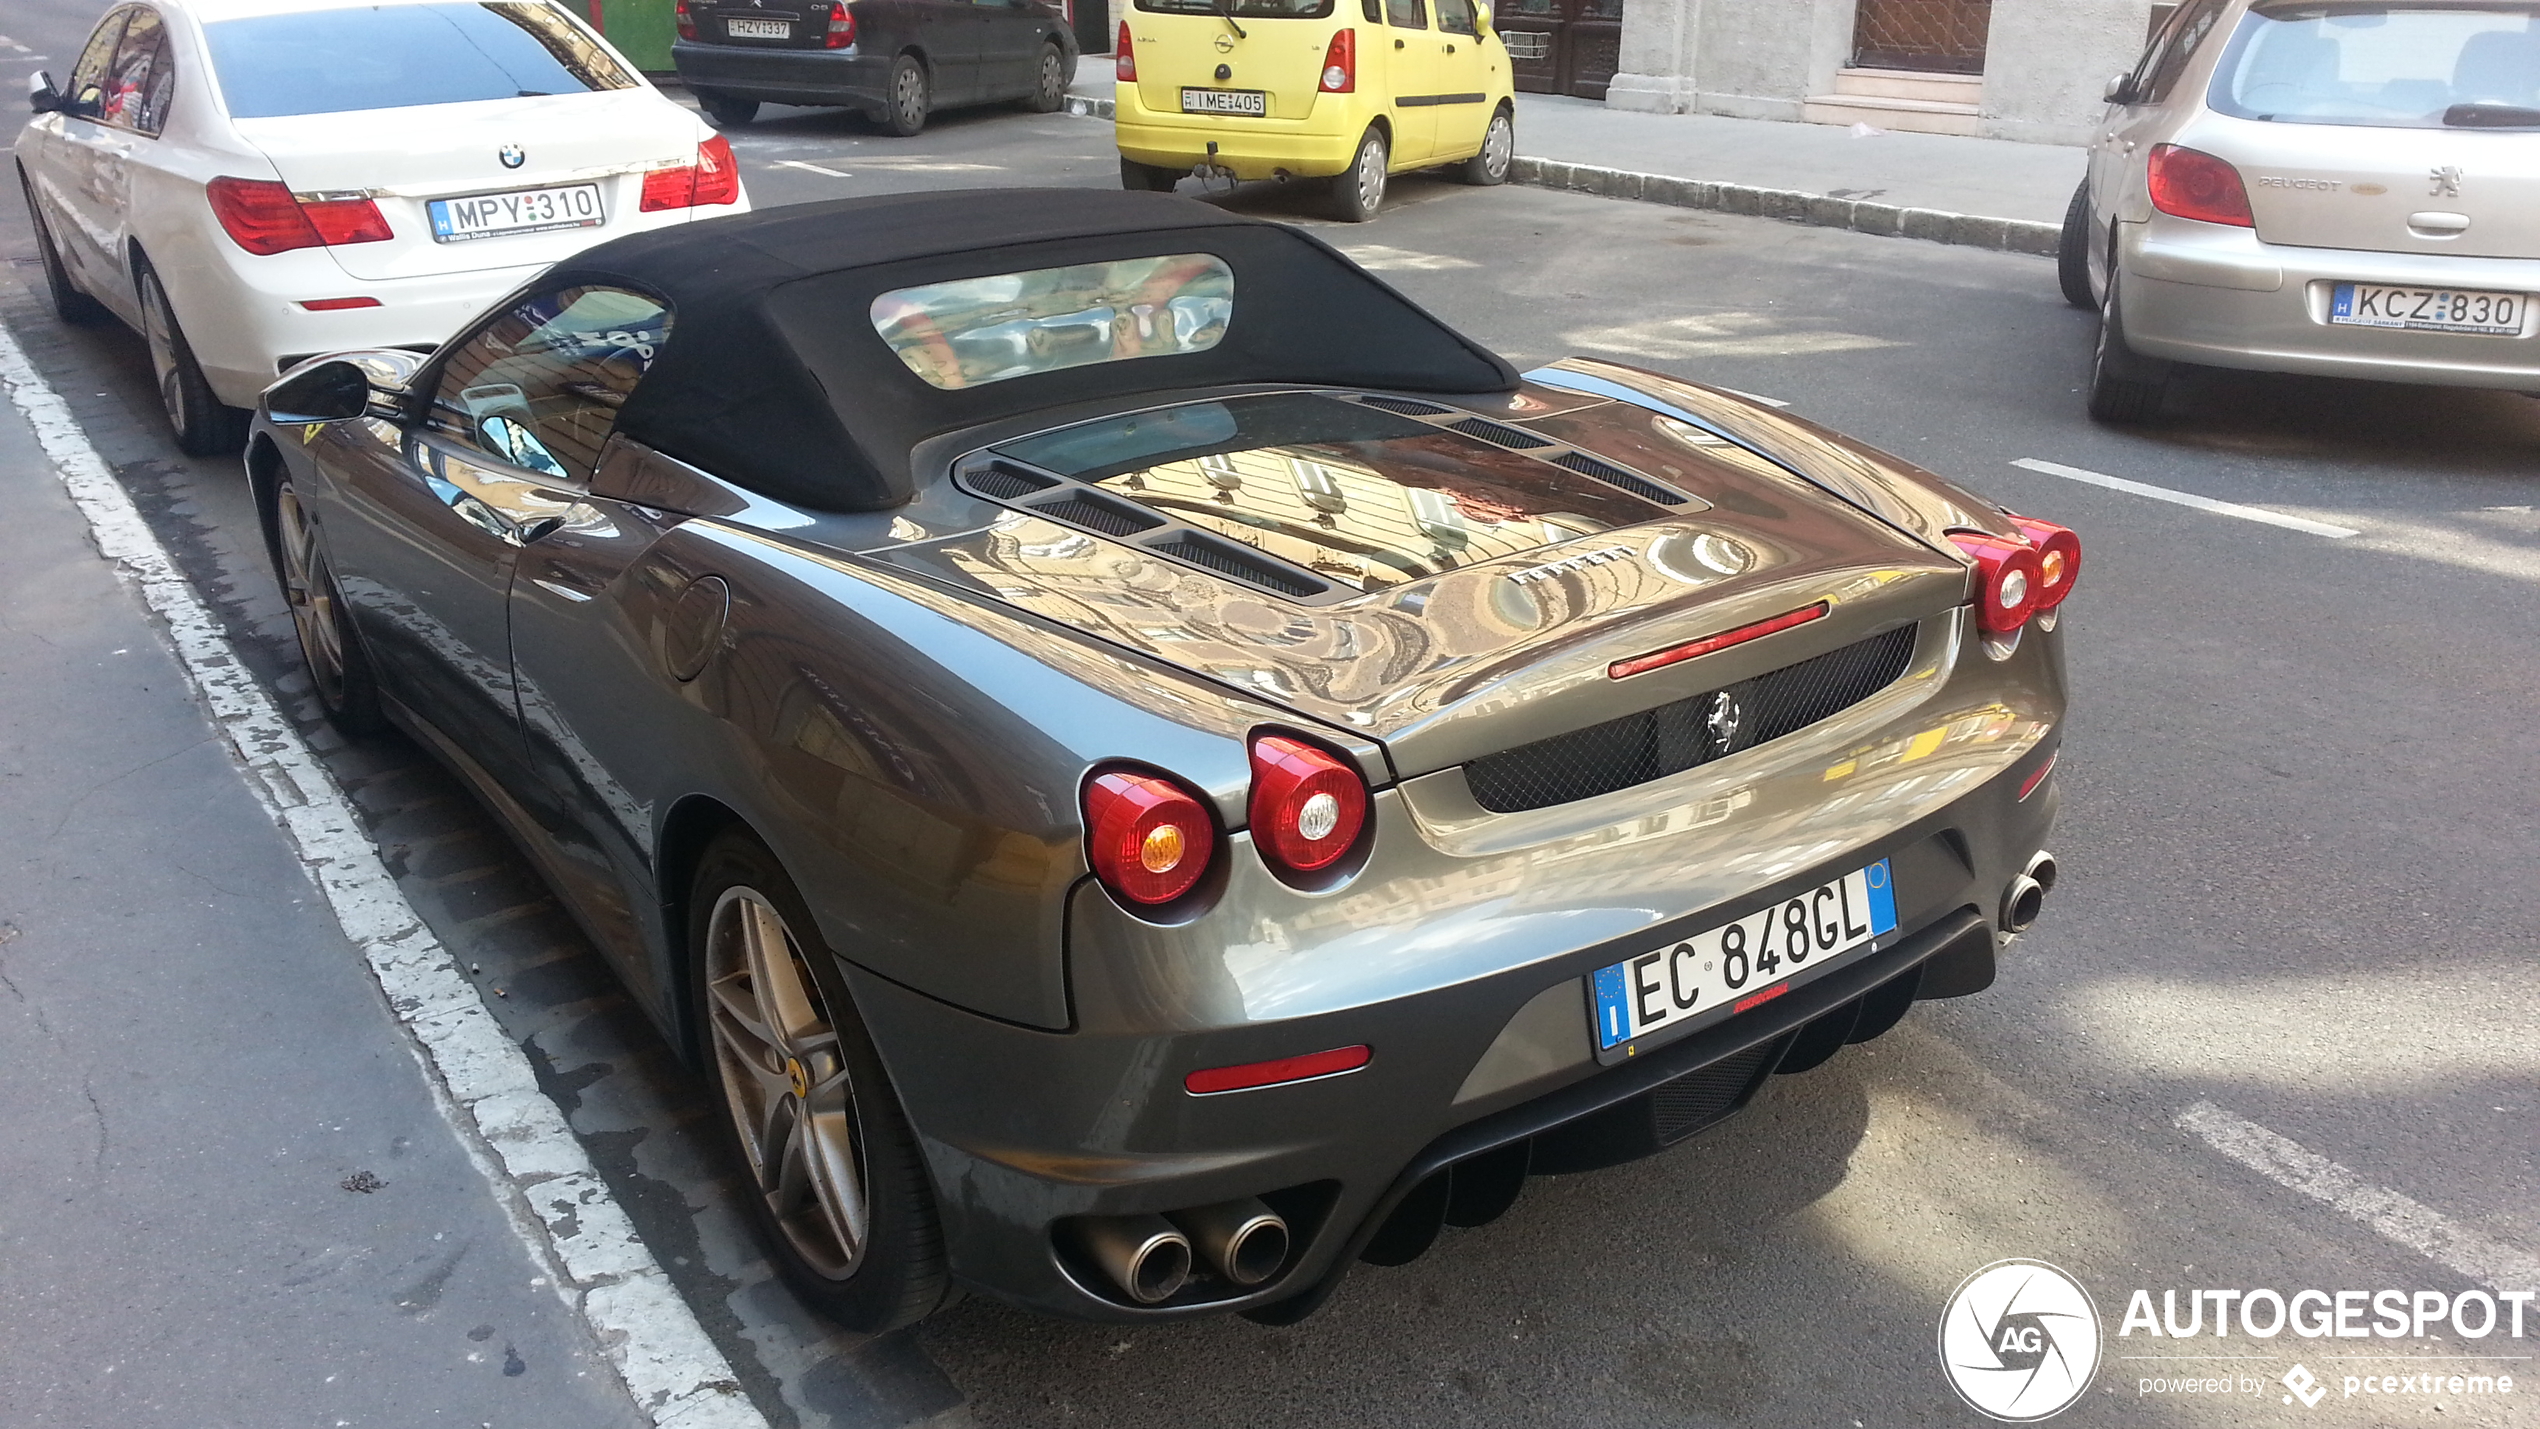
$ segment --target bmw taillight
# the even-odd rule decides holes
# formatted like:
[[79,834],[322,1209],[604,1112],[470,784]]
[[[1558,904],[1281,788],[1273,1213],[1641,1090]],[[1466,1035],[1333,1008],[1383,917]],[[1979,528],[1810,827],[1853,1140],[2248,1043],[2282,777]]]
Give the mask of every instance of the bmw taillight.
[[1975,562],[1977,620],[1984,633],[2005,636],[2018,631],[2035,611],[2041,582],[2038,552],[2023,540],[2001,538],[1974,532],[1952,531],[1948,538]]
[[840,49],[852,46],[856,37],[856,20],[841,0],[833,0],[828,8],[827,25],[824,46],[829,49]]
[[1133,904],[1150,906],[1168,903],[1190,891],[1213,860],[1217,838],[1215,822],[1199,796],[1166,777],[1129,769],[1114,769],[1097,775],[1084,786],[1083,809],[1089,859],[1097,877],[1112,894]]
[[677,37],[684,40],[696,40],[697,34],[694,19],[690,11],[688,0],[676,0],[674,12]]
[[2153,148],[2147,167],[2147,187],[2151,204],[2165,214],[2193,220],[2244,227],[2254,227],[2254,219],[2242,178],[2233,165],[2213,155],[2178,145],[2160,144]]
[[1253,782],[1248,807],[1248,824],[1256,846],[1275,869],[1298,874],[1318,872],[1341,859],[1356,842],[1369,814],[1369,792],[1356,767],[1313,744],[1286,735],[1262,734],[1250,745]]
[[207,200],[224,231],[246,251],[260,256],[309,247],[389,241],[394,235],[374,202],[370,198],[298,200],[286,184],[277,181],[216,177],[206,184]]
[[1335,32],[1328,43],[1318,88],[1321,93],[1350,93],[1355,91],[1355,29],[1344,28]]
[[2081,562],[2081,547],[2076,533],[2060,525],[2013,514],[2011,518],[2038,553],[2039,581],[2034,607],[2037,614],[2051,611],[2062,603],[2076,582]]
[[639,210],[649,212],[734,203],[739,198],[740,186],[736,162],[727,139],[718,134],[700,144],[693,163],[655,169],[645,174],[639,201]]
[[1115,55],[1115,78],[1121,82],[1136,82],[1138,77],[1129,25],[1124,19],[1118,27]]

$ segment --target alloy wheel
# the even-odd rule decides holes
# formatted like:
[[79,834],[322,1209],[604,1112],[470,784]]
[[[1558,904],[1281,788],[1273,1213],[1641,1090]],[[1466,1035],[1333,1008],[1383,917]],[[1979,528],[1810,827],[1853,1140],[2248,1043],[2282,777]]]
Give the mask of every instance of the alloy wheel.
[[828,1006],[785,919],[766,895],[744,885],[725,890],[710,916],[705,952],[709,1020],[731,1122],[774,1221],[808,1267],[833,1280],[851,1277],[863,1259],[869,1235],[869,1209],[857,1132],[853,1086]]
[[162,286],[154,273],[143,273],[140,290],[146,344],[164,410],[173,428],[182,433],[189,426],[181,375],[176,348],[175,323]]
[[345,704],[347,667],[341,611],[331,574],[316,547],[314,533],[294,490],[285,484],[276,495],[276,531],[282,566],[284,593],[304,660],[323,703],[332,710]]

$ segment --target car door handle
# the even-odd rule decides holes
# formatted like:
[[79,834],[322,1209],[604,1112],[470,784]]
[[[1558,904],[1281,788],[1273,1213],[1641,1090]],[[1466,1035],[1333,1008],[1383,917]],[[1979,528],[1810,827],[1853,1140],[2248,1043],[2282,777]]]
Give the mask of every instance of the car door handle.
[[1448,43],[1443,47],[1446,53],[1451,54],[1456,53],[1456,46],[1452,43]]
[[1398,38],[1394,42],[1394,48],[1398,50],[1404,49],[1406,42]]

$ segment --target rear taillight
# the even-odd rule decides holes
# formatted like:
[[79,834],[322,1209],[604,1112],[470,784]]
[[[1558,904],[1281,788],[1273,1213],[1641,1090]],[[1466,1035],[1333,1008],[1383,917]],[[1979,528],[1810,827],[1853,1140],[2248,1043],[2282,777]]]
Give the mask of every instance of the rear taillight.
[[828,9],[827,24],[824,46],[830,49],[840,49],[852,46],[856,36],[856,21],[845,5],[838,0],[833,0]]
[[2244,227],[2254,227],[2253,215],[2241,176],[2233,165],[2211,154],[2181,146],[2162,144],[2154,146],[2148,163],[2147,184],[2150,200],[2161,212],[2186,219]]
[[1197,795],[1163,776],[1116,768],[1092,778],[1084,788],[1083,807],[1089,858],[1097,877],[1110,892],[1131,903],[1150,906],[1167,903],[1189,892],[1206,870],[1215,853],[1216,831],[1212,816]]
[[1314,873],[1339,861],[1355,843],[1367,819],[1370,795],[1358,769],[1320,748],[1289,736],[1267,734],[1256,737],[1251,746],[1253,780],[1247,819],[1255,844],[1274,868],[1294,873]]
[[1344,28],[1334,33],[1328,43],[1318,88],[1322,93],[1350,93],[1355,91],[1355,30]]
[[2025,542],[1966,531],[1952,531],[1948,538],[1974,561],[1977,584],[1976,601],[1979,627],[1987,634],[2008,635],[2019,630],[2035,610],[2041,582],[2038,552]]
[[697,34],[694,19],[691,13],[687,0],[676,0],[674,12],[677,37],[684,40],[696,40]]
[[737,164],[727,139],[717,134],[699,145],[694,163],[651,170],[644,176],[639,203],[639,210],[648,212],[735,203],[740,192]]
[[1129,25],[1124,20],[1118,27],[1115,55],[1115,69],[1116,79],[1121,82],[1135,82],[1138,78]]
[[296,199],[287,185],[277,181],[216,177],[207,183],[206,194],[214,215],[226,233],[246,251],[264,256],[309,247],[384,241],[394,237],[386,220],[370,198],[304,201]]
[[2081,548],[2076,533],[2059,525],[2013,514],[2011,518],[2038,553],[2038,587],[2033,608],[2042,614],[2058,607],[2070,592],[2077,578],[2081,562]]

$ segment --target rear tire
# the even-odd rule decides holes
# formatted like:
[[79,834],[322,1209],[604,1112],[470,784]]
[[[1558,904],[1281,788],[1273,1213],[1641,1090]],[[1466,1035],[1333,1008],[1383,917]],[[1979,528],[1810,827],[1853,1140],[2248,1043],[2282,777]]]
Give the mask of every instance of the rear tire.
[[1133,192],[1173,192],[1181,175],[1178,171],[1146,164],[1124,157],[1120,159],[1122,189]]
[[89,326],[101,323],[113,315],[104,305],[78,289],[67,272],[31,185],[21,169],[21,184],[37,243],[38,253],[50,300],[58,319],[68,325]]
[[2088,412],[2093,420],[2114,424],[2139,424],[2158,416],[2173,368],[2169,362],[2136,354],[2127,342],[2122,325],[2118,274],[2111,268],[2088,393]]
[[191,350],[155,270],[142,266],[138,281],[144,333],[162,403],[181,450],[192,456],[235,455],[243,446],[250,412],[224,405],[213,392]]
[[715,838],[700,860],[689,903],[688,948],[702,1059],[745,1191],[743,1198],[773,1262],[800,1296],[847,1329],[874,1335],[920,1320],[949,1301],[951,1291],[930,1177],[869,1035],[835,975],[838,966],[789,876],[763,842],[737,825]]
[[1048,45],[1042,50],[1035,87],[1024,103],[1034,113],[1054,113],[1063,107],[1067,94],[1070,77],[1067,72],[1065,57],[1057,45]]
[[345,736],[359,738],[381,734],[387,729],[375,676],[357,630],[353,627],[320,539],[288,478],[275,484],[265,516],[271,551],[314,693],[325,717]]
[[1372,220],[1380,209],[1387,184],[1389,165],[1389,145],[1384,131],[1372,126],[1363,136],[1350,169],[1330,180],[1334,215],[1343,221],[1357,223]]
[[2088,268],[2088,257],[2093,240],[2088,184],[2086,178],[2073,195],[2064,219],[2058,250],[2058,279],[2062,294],[2071,306],[2085,311],[2094,309],[2099,305],[2092,292]]
[[1502,106],[1493,116],[1486,131],[1481,150],[1456,167],[1454,175],[1459,182],[1474,186],[1496,186],[1506,181],[1513,159],[1513,116],[1508,106]]
[[734,128],[748,125],[754,120],[760,110],[760,100],[710,92],[703,92],[698,95],[699,103],[710,119],[720,128]]
[[913,55],[901,54],[894,62],[889,78],[887,107],[879,120],[889,132],[898,137],[912,137],[923,131],[930,113],[930,84],[925,66]]

